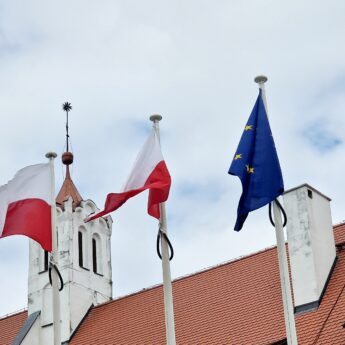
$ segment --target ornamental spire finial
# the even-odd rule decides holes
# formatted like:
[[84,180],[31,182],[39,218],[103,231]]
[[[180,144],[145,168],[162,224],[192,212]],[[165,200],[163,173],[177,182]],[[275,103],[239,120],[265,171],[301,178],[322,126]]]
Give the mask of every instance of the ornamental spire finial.
[[66,113],[66,151],[69,152],[69,128],[68,124],[69,120],[69,116],[68,118],[69,113],[72,109],[71,103],[67,102],[65,102],[64,104],[63,102],[62,108]]

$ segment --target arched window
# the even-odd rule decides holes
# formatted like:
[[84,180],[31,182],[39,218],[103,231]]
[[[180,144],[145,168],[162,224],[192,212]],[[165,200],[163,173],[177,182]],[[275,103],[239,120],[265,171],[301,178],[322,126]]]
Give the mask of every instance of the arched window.
[[100,237],[96,234],[95,234],[92,239],[92,256],[93,272],[97,274],[102,274],[102,254],[101,241]]
[[80,267],[85,269],[89,269],[88,248],[89,243],[88,236],[86,229],[82,226],[80,226],[78,232],[78,262]]

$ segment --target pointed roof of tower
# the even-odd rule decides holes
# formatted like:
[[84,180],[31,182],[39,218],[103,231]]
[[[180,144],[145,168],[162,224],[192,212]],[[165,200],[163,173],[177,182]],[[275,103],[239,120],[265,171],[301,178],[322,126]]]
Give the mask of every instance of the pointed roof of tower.
[[74,211],[77,206],[78,206],[83,199],[78,191],[71,178],[70,174],[69,165],[73,163],[73,154],[70,152],[65,152],[62,156],[62,163],[67,166],[66,167],[66,174],[65,179],[61,188],[56,198],[56,204],[62,208],[63,210],[64,206],[64,202],[70,197],[72,198],[72,207]]

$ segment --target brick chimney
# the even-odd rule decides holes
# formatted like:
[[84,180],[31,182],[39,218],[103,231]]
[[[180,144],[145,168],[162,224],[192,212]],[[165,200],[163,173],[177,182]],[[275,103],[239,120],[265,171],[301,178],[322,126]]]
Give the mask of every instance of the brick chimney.
[[287,231],[288,249],[291,269],[295,308],[296,313],[317,309],[321,301],[336,260],[336,254],[331,215],[330,204],[330,199],[312,187],[307,184],[289,190],[284,193],[284,205],[287,215],[288,220],[287,225]]

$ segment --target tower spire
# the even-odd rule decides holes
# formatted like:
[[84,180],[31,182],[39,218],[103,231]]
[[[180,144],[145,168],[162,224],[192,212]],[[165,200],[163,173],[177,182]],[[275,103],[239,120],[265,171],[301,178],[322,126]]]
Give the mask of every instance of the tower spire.
[[73,163],[74,158],[73,153],[69,151],[69,143],[70,139],[69,132],[69,113],[72,109],[71,103],[66,102],[62,105],[62,109],[66,112],[66,151],[62,155],[62,162],[66,167],[66,172],[65,179],[61,188],[56,198],[56,203],[62,208],[64,208],[64,202],[70,197],[72,198],[73,202],[72,201],[73,210],[78,206],[83,199],[82,198],[74,184],[71,178],[69,166]]

